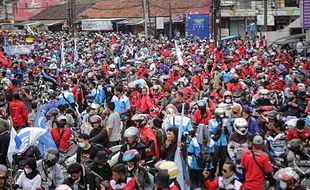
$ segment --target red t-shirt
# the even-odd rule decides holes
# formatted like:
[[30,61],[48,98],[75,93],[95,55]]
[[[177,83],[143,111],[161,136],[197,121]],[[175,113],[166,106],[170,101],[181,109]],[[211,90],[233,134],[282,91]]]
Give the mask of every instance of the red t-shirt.
[[244,186],[245,188],[250,189],[262,190],[264,189],[265,181],[265,175],[258,165],[257,164],[258,163],[263,168],[265,172],[270,172],[272,169],[272,165],[270,161],[269,156],[265,153],[261,151],[255,151],[254,149],[255,158],[257,162],[253,159],[252,152],[249,151],[243,152],[241,160],[241,166],[245,169],[246,173],[245,181]]
[[212,118],[212,114],[208,108],[206,111],[206,115],[204,116],[201,115],[201,111],[198,109],[196,109],[194,113],[193,120],[192,119],[193,123],[194,123],[198,125],[201,124],[207,125],[210,119],[211,120]]

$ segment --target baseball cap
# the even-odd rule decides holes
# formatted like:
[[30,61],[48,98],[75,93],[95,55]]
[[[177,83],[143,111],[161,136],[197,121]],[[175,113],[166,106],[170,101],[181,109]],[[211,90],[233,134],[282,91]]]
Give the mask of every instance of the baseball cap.
[[263,138],[259,135],[256,135],[253,140],[253,144],[256,145],[262,145],[264,142]]

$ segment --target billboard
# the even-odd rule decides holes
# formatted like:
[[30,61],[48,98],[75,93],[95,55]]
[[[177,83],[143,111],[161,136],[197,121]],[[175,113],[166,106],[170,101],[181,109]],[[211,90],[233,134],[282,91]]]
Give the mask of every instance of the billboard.
[[15,20],[20,21],[24,21],[29,19],[35,15],[46,9],[48,6],[52,6],[61,4],[65,1],[61,0],[19,0],[17,4],[17,12],[15,16]]
[[86,20],[82,20],[82,30],[87,31],[109,31],[113,30],[113,26],[111,21],[110,20],[96,19],[84,19]]
[[209,38],[209,15],[207,14],[189,14],[187,18],[188,23],[187,28],[188,32],[188,36],[193,37],[198,37],[201,39]]
[[303,5],[303,27],[306,29],[310,29],[310,0],[304,0]]

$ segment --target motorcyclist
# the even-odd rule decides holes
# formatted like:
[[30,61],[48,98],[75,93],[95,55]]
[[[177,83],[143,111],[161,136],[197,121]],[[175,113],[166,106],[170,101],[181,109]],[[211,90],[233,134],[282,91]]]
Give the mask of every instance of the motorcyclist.
[[108,182],[112,177],[112,170],[108,162],[107,162],[109,158],[109,154],[105,151],[99,151],[96,156],[93,163],[90,164],[90,169],[94,172],[98,174],[102,179],[104,182]]
[[[179,171],[178,167],[176,163],[171,161],[167,161],[163,160],[156,163],[155,166],[159,171],[155,176],[155,189],[158,190],[162,190],[166,189],[171,190],[181,190],[181,188],[179,184],[176,179]],[[168,179],[166,178],[169,177]]]
[[296,124],[296,128],[292,129],[288,129],[286,136],[286,139],[289,141],[293,139],[299,139],[303,141],[304,142],[310,139],[310,131],[305,125],[305,120],[301,119],[299,119]]
[[41,176],[42,180],[42,187],[46,190],[53,190],[59,186],[64,182],[64,177],[62,169],[62,167],[57,163],[59,159],[59,153],[57,149],[51,148],[47,150],[46,151],[44,155],[42,160],[37,161],[37,169],[39,172]]
[[195,126],[199,126],[197,125],[202,124],[207,125],[209,121],[210,120],[212,119],[212,115],[211,111],[207,108],[207,104],[206,101],[202,100],[200,102],[199,100],[197,104],[198,108],[198,109],[195,110],[193,118],[193,125]]
[[89,140],[91,143],[98,144],[104,147],[104,148],[108,148],[109,146],[109,141],[108,134],[106,128],[105,128],[101,125],[102,121],[102,119],[99,115],[95,115],[89,118],[91,119],[89,120],[91,124],[93,129],[91,131],[89,135],[90,136],[90,140]]
[[69,147],[69,142],[71,138],[71,133],[70,129],[66,127],[67,121],[65,120],[67,120],[66,116],[62,115],[58,115],[56,119],[56,123],[57,127],[50,130],[50,132],[57,147],[59,151],[61,151],[65,152]]
[[134,149],[133,149],[126,151],[123,155],[122,161],[126,163],[128,174],[129,172],[129,176],[135,178],[138,186],[141,189],[150,187],[152,185],[151,182],[149,175],[146,169],[145,168],[140,166],[139,163],[141,157],[138,151]]
[[145,115],[141,114],[136,114],[132,117],[132,121],[134,121],[136,126],[139,130],[139,136],[141,140],[145,145],[146,147],[145,154],[146,158],[145,156],[146,161],[153,160],[155,156],[158,161],[160,157],[160,150],[159,150],[156,137],[151,128],[147,123],[147,118]]
[[69,178],[66,179],[64,183],[70,187],[75,190],[89,190],[87,189],[96,190],[101,190],[100,182],[98,178],[91,172],[86,171],[84,167],[78,163],[74,163],[70,165],[67,170],[69,175]]
[[[229,121],[225,117],[225,110],[222,108],[216,108],[215,111],[215,118],[210,120],[208,125],[211,136],[215,143],[214,145],[215,153],[214,151],[213,162],[214,168],[217,168],[218,161],[219,162],[219,166],[220,170],[219,169],[219,174],[221,173],[221,169],[226,159],[226,153],[228,142],[228,138],[232,131]],[[211,172],[211,176],[213,177],[215,175],[216,169]]]
[[243,118],[236,118],[234,121],[233,128],[234,126],[234,132],[230,135],[229,139],[228,148],[228,153],[233,162],[238,163],[240,162],[242,152],[246,150],[247,150],[247,144],[246,140],[248,139],[250,135],[248,132],[248,122]]
[[145,159],[145,151],[146,147],[144,143],[140,141],[139,136],[139,132],[138,128],[132,126],[128,128],[127,128],[124,133],[125,143],[121,146],[120,150],[120,154],[118,160],[118,162],[122,162],[122,158],[124,153],[128,150],[134,149],[138,151],[140,153],[142,161],[143,160]]

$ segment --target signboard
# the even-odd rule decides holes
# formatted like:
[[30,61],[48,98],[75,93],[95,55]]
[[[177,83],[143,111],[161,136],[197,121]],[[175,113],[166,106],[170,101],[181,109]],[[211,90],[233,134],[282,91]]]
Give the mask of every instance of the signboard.
[[82,20],[82,30],[91,31],[109,31],[113,30],[113,26],[111,21],[110,20],[94,19],[85,19],[87,20]]
[[[267,25],[269,26],[273,26],[275,25],[274,16],[272,15],[267,15]],[[264,15],[257,15],[257,25],[262,25],[260,26],[264,25]]]
[[162,30],[163,28],[164,30],[164,17],[156,17],[156,29]]
[[184,21],[184,15],[180,14],[181,15],[172,15],[172,22],[175,23],[179,23]]
[[20,55],[27,54],[31,53],[32,50],[34,50],[34,45],[19,45],[17,46],[12,46],[8,49],[7,54],[10,55]]
[[310,29],[310,0],[304,0],[303,5],[303,25],[304,29]]
[[207,14],[189,14],[188,17],[188,35],[191,37],[198,37],[201,39],[209,38],[209,15]]

